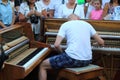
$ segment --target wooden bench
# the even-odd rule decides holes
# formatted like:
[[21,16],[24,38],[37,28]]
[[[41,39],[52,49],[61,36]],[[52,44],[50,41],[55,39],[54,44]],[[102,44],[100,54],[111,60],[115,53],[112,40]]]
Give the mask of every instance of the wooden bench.
[[64,78],[70,80],[84,80],[98,78],[101,80],[107,80],[104,78],[103,71],[103,67],[102,67],[95,65],[91,64],[85,67],[75,68],[67,68],[60,70],[59,74],[58,75],[57,80],[61,80],[59,79]]

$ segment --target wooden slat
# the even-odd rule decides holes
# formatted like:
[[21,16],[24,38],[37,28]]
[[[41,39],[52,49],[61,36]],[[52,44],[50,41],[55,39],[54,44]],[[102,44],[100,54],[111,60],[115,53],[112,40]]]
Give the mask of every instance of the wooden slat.
[[12,47],[24,41],[25,40],[29,39],[28,38],[24,36],[23,36],[19,38],[14,40],[14,41],[7,43],[6,44],[7,46]]
[[14,58],[8,62],[6,63],[10,64],[15,65],[21,61],[26,57],[36,50],[38,48],[30,48],[32,49],[28,49]]

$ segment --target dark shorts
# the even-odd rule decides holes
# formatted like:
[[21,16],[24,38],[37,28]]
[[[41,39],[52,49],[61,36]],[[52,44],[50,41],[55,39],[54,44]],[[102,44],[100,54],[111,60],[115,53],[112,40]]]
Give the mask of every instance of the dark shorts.
[[93,60],[77,60],[70,57],[65,53],[62,53],[60,54],[49,58],[50,62],[52,68],[56,69],[65,68],[80,67],[86,66],[90,64],[92,61]]

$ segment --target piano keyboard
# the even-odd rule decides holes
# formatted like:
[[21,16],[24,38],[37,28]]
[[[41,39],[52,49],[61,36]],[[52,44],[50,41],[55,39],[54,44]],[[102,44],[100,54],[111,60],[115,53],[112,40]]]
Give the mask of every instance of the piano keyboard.
[[[109,32],[109,35],[105,34],[103,34],[103,32],[99,32],[99,34],[102,38],[113,39],[120,39],[120,35],[119,35],[116,33],[113,34],[113,33],[110,34]],[[57,32],[45,32],[45,36],[56,36],[57,34]],[[105,33],[106,32],[104,32],[104,33]],[[116,35],[115,36],[115,34],[116,34]]]
[[[92,50],[95,51],[93,50],[97,51],[101,51],[112,52],[120,52],[120,47],[104,47],[92,46]],[[65,45],[61,45],[61,46],[64,50],[67,46]],[[54,48],[54,45],[51,45],[52,48]]]
[[[38,48],[32,48],[28,49],[21,54],[17,56],[11,60],[10,59],[7,63],[14,65],[18,65],[24,67],[26,71],[27,68],[28,70],[30,66],[31,68],[30,64],[31,66],[33,64],[37,61],[47,53],[49,49],[47,47],[45,48],[36,49]],[[42,59],[41,58],[41,60],[42,60]]]
[[22,66],[26,69],[30,67],[30,65],[37,61],[39,60],[37,59],[40,59],[44,54],[45,56],[44,52],[45,54],[48,50],[48,48],[44,48],[39,52],[31,59],[26,63]]
[[39,48],[37,49],[27,56],[21,61],[18,63],[16,64],[22,66],[32,58],[37,54],[39,54],[39,52],[44,48]]
[[114,35],[100,35],[103,39],[107,39],[110,40],[108,39],[113,40],[119,40],[120,38],[120,36]]

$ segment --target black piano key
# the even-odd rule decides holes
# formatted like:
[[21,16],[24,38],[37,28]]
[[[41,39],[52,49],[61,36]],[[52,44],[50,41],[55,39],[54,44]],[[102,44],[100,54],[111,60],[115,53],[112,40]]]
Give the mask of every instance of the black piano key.
[[44,48],[39,48],[25,58],[21,61],[18,63],[16,64],[22,66],[23,65],[27,62],[38,53]]

